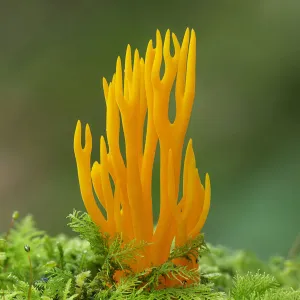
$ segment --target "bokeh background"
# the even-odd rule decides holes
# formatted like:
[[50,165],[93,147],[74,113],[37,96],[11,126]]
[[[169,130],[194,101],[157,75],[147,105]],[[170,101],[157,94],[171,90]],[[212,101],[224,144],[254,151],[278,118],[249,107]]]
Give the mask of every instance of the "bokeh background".
[[[105,133],[105,107],[101,82],[103,76],[110,79],[114,71],[117,55],[124,56],[127,43],[145,53],[148,40],[155,37],[155,31],[158,27],[163,34],[169,27],[181,40],[187,26],[195,28],[197,35],[197,93],[188,134],[194,141],[197,163],[203,179],[204,172],[210,172],[212,183],[212,202],[210,214],[204,230],[208,242],[225,245],[234,248],[246,248],[257,253],[262,259],[274,254],[287,255],[300,229],[300,199],[299,182],[300,176],[299,93],[300,43],[299,39],[300,17],[300,2],[295,0],[227,1],[218,0],[170,1],[156,0],[146,1],[1,1],[0,20],[0,232],[7,230],[12,212],[17,209],[24,215],[32,212],[39,227],[53,234],[63,231],[69,234],[66,217],[74,208],[83,210],[77,179],[76,167],[73,152],[73,134],[77,118],[90,123],[95,140],[94,157],[98,154],[97,136]],[[156,215],[159,200],[156,196]],[[158,170],[156,166],[155,177],[157,182]]]

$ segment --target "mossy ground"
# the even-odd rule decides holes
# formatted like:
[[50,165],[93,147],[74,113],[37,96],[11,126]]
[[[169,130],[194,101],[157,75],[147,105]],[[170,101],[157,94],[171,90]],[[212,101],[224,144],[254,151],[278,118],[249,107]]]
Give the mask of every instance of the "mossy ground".
[[[161,266],[152,268],[137,274],[131,271],[128,262],[138,258],[145,243],[136,244],[133,240],[130,244],[122,245],[122,236],[110,237],[99,234],[99,230],[86,213],[82,214],[75,212],[69,216],[69,226],[80,236],[71,238],[62,235],[51,237],[36,228],[32,217],[28,216],[19,221],[14,216],[12,225],[8,232],[2,234],[0,241],[0,296],[1,300],[18,299],[170,299],[250,299],[279,300],[300,299],[300,256],[295,255],[292,259],[286,259],[282,257],[272,257],[267,263],[260,260],[254,255],[245,251],[231,251],[220,246],[216,247],[205,244],[202,235],[188,242],[185,246],[173,249],[167,262]],[[199,256],[200,270],[189,270],[184,267],[177,266],[172,263],[173,258],[183,257],[188,258],[195,254]],[[181,278],[177,287],[156,289],[163,286],[161,280],[166,277]],[[123,270],[128,275],[119,282],[115,282],[113,275],[119,270]],[[201,280],[192,285],[186,286],[186,280],[198,278],[199,272]]]

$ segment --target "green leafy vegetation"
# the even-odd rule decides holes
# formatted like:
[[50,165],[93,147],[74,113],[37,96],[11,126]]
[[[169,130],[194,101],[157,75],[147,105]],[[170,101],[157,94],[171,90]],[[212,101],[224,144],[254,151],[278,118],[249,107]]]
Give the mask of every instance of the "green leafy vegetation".
[[[69,238],[63,235],[52,238],[44,232],[37,229],[31,216],[24,217],[21,221],[17,221],[17,213],[13,215],[11,226],[7,233],[0,235],[0,299],[6,300],[13,299],[61,299],[65,300],[78,299],[202,299],[258,299],[265,300],[300,299],[300,255],[288,260],[281,257],[273,257],[266,263],[260,260],[252,254],[245,251],[231,251],[225,248],[206,245],[202,234],[180,247],[175,247],[171,250],[169,258],[163,265],[150,268],[139,273],[134,273],[129,266],[128,262],[139,259],[142,254],[142,250],[147,244],[134,241],[124,244],[121,235],[111,237],[102,233],[86,213],[74,212],[68,216],[69,225],[74,232],[78,233],[79,237]],[[185,258],[189,259],[193,256],[199,259],[201,280],[190,285],[184,283],[189,280],[195,281],[199,275],[199,270],[190,270],[184,266],[174,265],[173,258]],[[178,286],[166,289],[163,285],[163,279],[167,277],[178,281]],[[116,272],[123,272],[124,276],[118,282],[115,277]]]

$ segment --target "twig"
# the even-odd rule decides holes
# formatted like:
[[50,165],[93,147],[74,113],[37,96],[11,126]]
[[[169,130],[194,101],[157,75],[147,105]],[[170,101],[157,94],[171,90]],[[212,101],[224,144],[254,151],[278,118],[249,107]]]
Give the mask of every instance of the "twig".
[[300,252],[300,233],[299,233],[294,242],[292,246],[289,251],[288,255],[288,259],[289,258],[291,259],[296,257]]

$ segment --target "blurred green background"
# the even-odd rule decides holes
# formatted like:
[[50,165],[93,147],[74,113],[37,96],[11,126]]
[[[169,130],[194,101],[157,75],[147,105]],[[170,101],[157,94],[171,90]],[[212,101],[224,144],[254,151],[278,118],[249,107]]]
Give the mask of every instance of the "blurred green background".
[[[103,76],[110,79],[114,71],[117,55],[124,57],[127,42],[144,54],[148,40],[155,37],[155,29],[160,29],[163,34],[169,27],[181,40],[187,26],[195,28],[197,35],[197,91],[188,136],[193,138],[197,162],[202,178],[205,172],[210,172],[212,184],[212,205],[204,231],[208,242],[252,250],[263,258],[273,254],[287,254],[300,229],[300,199],[299,182],[300,176],[299,99],[298,95],[300,59],[299,29],[300,25],[300,2],[291,0],[235,1],[207,0],[181,1],[58,1],[1,1],[0,16],[0,183],[0,232],[7,230],[12,211],[19,210],[22,215],[32,213],[35,217],[39,227],[55,234],[64,231],[70,234],[65,217],[75,208],[83,210],[78,184],[73,148],[73,135],[77,118],[90,123],[94,137],[94,157],[98,154],[97,136],[105,133],[105,109],[101,80]],[[156,167],[155,182],[159,175]]]

